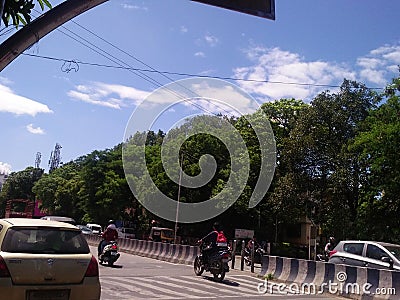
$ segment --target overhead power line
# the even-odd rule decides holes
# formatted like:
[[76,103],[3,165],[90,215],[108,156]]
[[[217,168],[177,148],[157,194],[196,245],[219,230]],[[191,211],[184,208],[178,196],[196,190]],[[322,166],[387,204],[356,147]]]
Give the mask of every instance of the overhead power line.
[[[312,86],[316,87],[337,88],[342,85],[317,84],[315,83],[309,83],[289,82],[279,81],[263,80],[240,78],[236,78],[232,77],[204,75],[187,73],[166,71],[162,71],[151,69],[136,68],[123,66],[114,65],[110,65],[73,60],[70,60],[62,58],[58,58],[33,54],[22,53],[25,54],[23,55],[39,58],[69,63],[73,63],[92,66],[96,67],[100,67],[118,69],[144,72],[155,73],[180,76],[193,77],[206,78],[226,80],[239,81],[261,83],[266,83],[286,85]],[[382,90],[385,88],[379,87],[367,87],[368,89],[375,90]]]
[[[127,63],[104,50],[94,44],[76,33],[68,29],[63,26],[57,30],[93,51],[111,61],[119,66],[119,67],[129,71],[152,84],[157,88],[162,87],[168,92],[188,103],[209,114],[217,115],[217,114],[204,107],[185,95],[181,94],[175,90],[172,90],[165,86],[157,80],[146,74],[138,68],[133,68]],[[132,58],[150,68],[154,74],[154,72],[161,73],[147,64],[126,52],[109,42],[99,36],[91,31],[78,24],[74,22],[76,24],[87,31],[91,34],[112,46],[116,49],[128,55]],[[193,95],[196,97],[200,97],[200,96],[186,87],[182,86]],[[229,114],[224,108],[218,105],[214,104],[215,106]],[[162,75],[170,81],[173,82],[174,80],[165,75]],[[60,29],[62,28],[67,31],[73,35],[74,37]],[[70,62],[77,65],[79,70],[79,64],[75,61]]]

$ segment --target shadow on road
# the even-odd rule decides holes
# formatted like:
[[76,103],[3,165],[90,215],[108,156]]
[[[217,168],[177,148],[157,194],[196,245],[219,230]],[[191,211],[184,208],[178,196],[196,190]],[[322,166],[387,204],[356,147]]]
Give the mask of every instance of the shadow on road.
[[99,264],[99,266],[101,266],[109,268],[114,268],[118,269],[118,268],[120,269],[124,267],[121,265],[115,265],[115,264],[111,266],[107,264]]
[[212,277],[213,276],[207,276],[203,275],[202,278],[206,280],[215,282],[230,286],[240,286],[240,284],[236,282],[232,281],[228,279],[225,279],[221,282],[220,282]]

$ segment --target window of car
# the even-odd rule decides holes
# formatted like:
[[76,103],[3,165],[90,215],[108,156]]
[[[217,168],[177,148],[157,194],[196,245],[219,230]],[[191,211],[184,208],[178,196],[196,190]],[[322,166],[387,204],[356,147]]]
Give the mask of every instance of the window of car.
[[25,227],[12,227],[7,230],[1,247],[1,251],[15,253],[41,253],[64,254],[86,254],[91,252],[86,241],[80,231],[74,230],[45,227],[35,227],[31,228]]
[[400,260],[400,246],[385,246],[386,249],[398,259]]
[[364,243],[345,243],[343,247],[343,249],[344,251],[349,253],[358,255],[362,255],[363,250],[364,246]]
[[383,258],[381,257],[388,257],[388,254],[383,250],[377,246],[375,245],[369,244],[368,246],[367,244],[367,249],[366,256],[369,258],[380,260]]

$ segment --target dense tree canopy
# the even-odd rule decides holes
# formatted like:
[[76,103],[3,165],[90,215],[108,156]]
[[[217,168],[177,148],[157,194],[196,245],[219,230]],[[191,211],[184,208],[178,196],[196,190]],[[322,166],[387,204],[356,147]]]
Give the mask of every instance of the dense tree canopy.
[[400,201],[399,197],[400,193],[400,155],[399,151],[400,143],[400,78],[397,78],[389,85],[384,94],[385,100],[377,109],[372,111],[368,117],[362,124],[362,131],[358,134],[350,148],[353,151],[360,153],[359,162],[363,180],[362,182],[360,195],[358,200],[360,204],[357,211],[360,215],[358,234],[361,238],[367,237],[380,240],[399,240],[400,222],[398,217],[400,212]]

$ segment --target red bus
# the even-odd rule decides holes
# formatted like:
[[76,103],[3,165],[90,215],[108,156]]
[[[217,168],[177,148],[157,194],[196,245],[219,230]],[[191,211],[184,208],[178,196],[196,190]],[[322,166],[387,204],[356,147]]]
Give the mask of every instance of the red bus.
[[41,202],[40,200],[34,201],[27,199],[9,199],[11,200],[7,200],[6,205],[5,214],[5,218],[34,218],[41,217],[46,215],[45,212],[39,209]]

